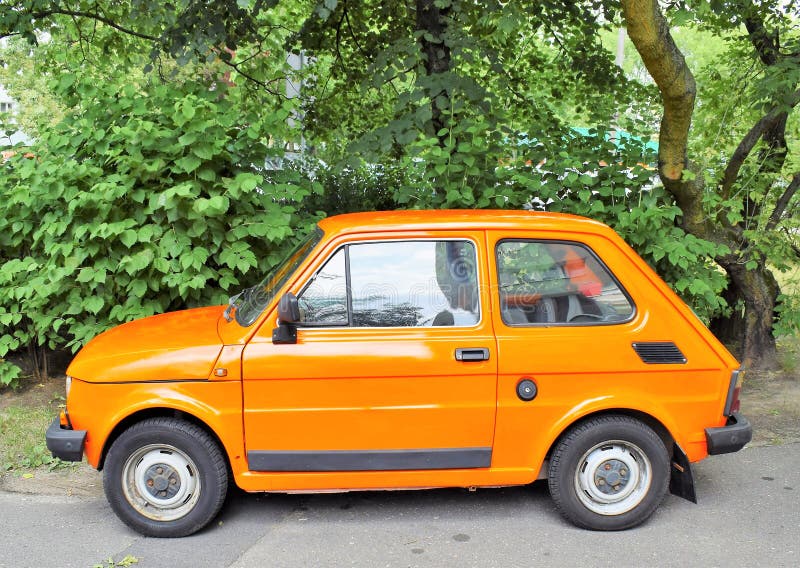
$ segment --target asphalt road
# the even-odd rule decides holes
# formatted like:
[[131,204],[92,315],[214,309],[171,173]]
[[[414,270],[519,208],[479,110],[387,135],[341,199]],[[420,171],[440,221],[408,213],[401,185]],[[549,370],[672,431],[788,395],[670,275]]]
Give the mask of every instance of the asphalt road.
[[597,533],[576,529],[559,518],[543,482],[527,487],[470,491],[444,490],[307,495],[249,495],[236,491],[229,498],[217,522],[199,534],[183,539],[165,540],[140,537],[117,520],[102,497],[58,497],[0,493],[0,567],[89,567],[130,556],[138,560],[137,568],[195,567],[408,566],[452,567],[593,566],[689,566],[800,566],[800,445],[752,448],[730,455],[713,457],[695,465],[698,506],[670,495],[644,527],[620,533]]

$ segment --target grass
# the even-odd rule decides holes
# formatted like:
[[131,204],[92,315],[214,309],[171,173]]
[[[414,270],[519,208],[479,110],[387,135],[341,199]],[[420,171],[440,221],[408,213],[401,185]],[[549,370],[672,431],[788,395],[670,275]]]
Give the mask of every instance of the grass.
[[104,563],[100,563],[94,564],[92,568],[126,568],[138,563],[139,559],[136,557],[130,555],[126,555],[122,560],[116,561],[112,558],[108,558]]
[[800,339],[796,336],[782,336],[777,339],[777,343],[779,362],[783,370],[787,373],[793,374],[797,372],[800,365]]
[[56,405],[46,404],[29,407],[23,406],[10,406],[0,411],[0,464],[0,472],[22,472],[44,467],[51,469],[70,466],[67,462],[52,457],[45,444],[45,430],[55,416]]

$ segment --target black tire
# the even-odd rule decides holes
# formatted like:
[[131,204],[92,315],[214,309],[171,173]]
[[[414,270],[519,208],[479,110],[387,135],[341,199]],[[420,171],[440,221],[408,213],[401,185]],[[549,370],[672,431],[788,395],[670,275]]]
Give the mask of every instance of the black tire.
[[144,420],[128,428],[115,440],[106,457],[103,478],[105,494],[113,510],[124,523],[142,535],[155,537],[180,537],[192,534],[206,526],[218,513],[225,499],[228,485],[227,463],[216,441],[202,428],[180,419],[163,417]]
[[551,495],[560,513],[573,524],[586,529],[603,531],[624,530],[641,524],[654,512],[664,498],[668,487],[670,462],[668,452],[661,438],[645,424],[628,416],[608,415],[586,420],[573,427],[559,442],[551,455],[548,480]]

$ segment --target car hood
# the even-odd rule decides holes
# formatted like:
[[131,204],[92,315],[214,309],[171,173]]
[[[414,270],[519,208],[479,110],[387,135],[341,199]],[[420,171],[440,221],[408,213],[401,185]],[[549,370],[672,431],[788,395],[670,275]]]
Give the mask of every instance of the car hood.
[[207,379],[222,348],[222,342],[217,332],[217,322],[225,306],[215,306],[169,313],[145,318],[115,327],[95,337],[78,353],[67,370],[67,374],[81,380],[93,382],[126,382]]

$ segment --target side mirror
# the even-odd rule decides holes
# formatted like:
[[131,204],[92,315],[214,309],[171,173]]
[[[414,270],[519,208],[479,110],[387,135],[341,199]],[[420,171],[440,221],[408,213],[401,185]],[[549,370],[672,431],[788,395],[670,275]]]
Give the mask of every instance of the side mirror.
[[300,321],[300,311],[297,297],[291,293],[286,293],[280,299],[278,305],[278,327],[273,329],[272,338],[273,344],[293,344],[297,343],[297,328],[296,324]]
[[280,323],[285,324],[295,324],[300,321],[301,316],[298,299],[293,293],[287,291],[280,299],[278,305],[278,318]]

